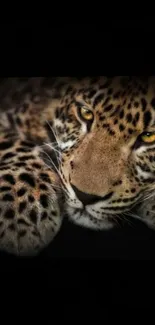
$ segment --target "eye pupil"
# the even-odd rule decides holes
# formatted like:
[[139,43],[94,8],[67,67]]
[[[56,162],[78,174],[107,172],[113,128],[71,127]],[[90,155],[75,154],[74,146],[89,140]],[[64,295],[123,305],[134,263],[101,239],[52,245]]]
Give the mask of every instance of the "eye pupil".
[[93,112],[87,108],[85,107],[81,107],[80,112],[81,117],[85,120],[89,121],[93,120]]

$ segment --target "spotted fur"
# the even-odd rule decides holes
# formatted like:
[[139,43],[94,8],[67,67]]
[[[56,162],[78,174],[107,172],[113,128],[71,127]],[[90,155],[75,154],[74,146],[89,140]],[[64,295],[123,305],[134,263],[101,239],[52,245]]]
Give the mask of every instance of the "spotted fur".
[[[155,228],[155,206],[154,199],[155,177],[155,143],[145,145],[141,140],[140,136],[144,131],[155,132],[155,78],[117,77],[98,77],[94,78],[26,78],[10,79],[3,82],[0,89],[1,116],[0,123],[0,249],[14,254],[25,255],[37,254],[54,239],[60,228],[63,220],[63,216],[67,213],[70,220],[78,225],[94,229],[110,229],[126,216],[138,218],[144,222],[150,227]],[[92,121],[85,122],[80,115],[80,109],[83,105],[92,111],[94,116]]]

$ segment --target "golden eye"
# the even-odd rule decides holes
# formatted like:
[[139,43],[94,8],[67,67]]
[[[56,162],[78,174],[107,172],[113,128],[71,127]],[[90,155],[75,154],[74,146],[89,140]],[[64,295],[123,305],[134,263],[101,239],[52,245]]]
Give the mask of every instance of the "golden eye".
[[86,107],[84,106],[80,108],[80,114],[83,119],[87,121],[92,121],[94,117],[93,112]]
[[155,133],[149,132],[151,133],[148,132],[146,132],[141,135],[141,140],[146,143],[151,143],[155,142]]

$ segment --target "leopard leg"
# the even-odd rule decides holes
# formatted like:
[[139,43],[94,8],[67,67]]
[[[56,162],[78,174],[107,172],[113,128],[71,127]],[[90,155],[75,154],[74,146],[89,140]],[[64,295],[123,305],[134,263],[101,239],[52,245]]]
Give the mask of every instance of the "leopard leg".
[[40,156],[40,148],[30,142],[22,140],[13,135],[9,137],[7,133],[1,131],[0,144],[0,250],[17,255],[25,256],[36,255],[54,239],[60,228],[62,221],[62,215],[63,203],[62,190],[59,177],[55,171],[48,167]]

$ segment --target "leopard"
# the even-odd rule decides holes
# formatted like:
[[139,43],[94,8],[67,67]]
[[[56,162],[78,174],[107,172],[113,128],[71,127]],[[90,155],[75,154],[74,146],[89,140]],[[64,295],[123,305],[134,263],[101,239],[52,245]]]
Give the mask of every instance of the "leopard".
[[149,228],[155,230],[155,77],[124,76],[72,77],[52,77],[6,78],[0,81],[0,250],[16,256],[36,256],[52,243],[62,227],[65,217],[77,226],[97,231],[105,232],[116,227],[120,220],[124,221],[125,217],[138,219]]

